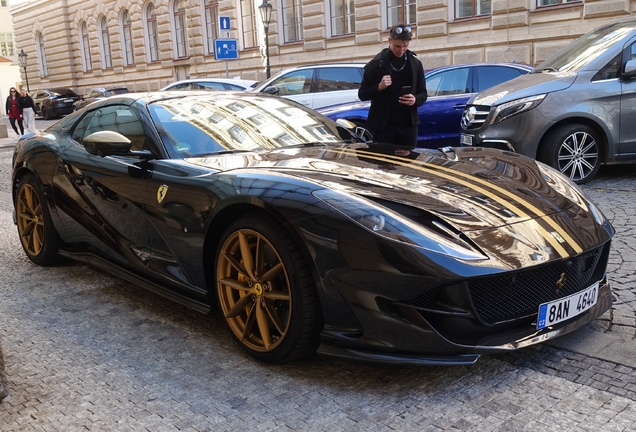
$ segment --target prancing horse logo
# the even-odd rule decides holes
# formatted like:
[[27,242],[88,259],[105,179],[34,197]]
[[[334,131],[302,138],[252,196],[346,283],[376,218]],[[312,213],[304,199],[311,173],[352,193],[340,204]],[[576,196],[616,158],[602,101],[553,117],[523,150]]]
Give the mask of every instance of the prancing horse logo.
[[157,199],[158,203],[161,203],[167,194],[168,188],[170,188],[166,185],[160,185],[157,191]]
[[556,282],[556,293],[558,294],[561,288],[564,286],[566,279],[565,273],[563,272],[560,277]]

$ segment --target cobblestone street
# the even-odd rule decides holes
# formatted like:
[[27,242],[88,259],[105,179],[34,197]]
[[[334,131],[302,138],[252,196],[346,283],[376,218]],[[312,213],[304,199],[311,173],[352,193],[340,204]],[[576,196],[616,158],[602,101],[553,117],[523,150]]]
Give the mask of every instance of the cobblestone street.
[[484,356],[472,367],[384,367],[341,362],[319,356],[285,366],[270,366],[256,362],[236,346],[217,315],[205,316],[86,265],[70,263],[48,268],[34,266],[23,253],[12,218],[9,185],[13,138],[0,139],[0,271],[3,275],[0,302],[0,332],[10,384],[10,394],[0,405],[0,431],[221,431],[294,430],[331,431],[636,431],[636,253],[634,248],[636,201],[636,166],[604,167],[596,179],[583,187],[617,228],[608,274],[614,291],[614,308],[588,327],[557,341],[502,355]]

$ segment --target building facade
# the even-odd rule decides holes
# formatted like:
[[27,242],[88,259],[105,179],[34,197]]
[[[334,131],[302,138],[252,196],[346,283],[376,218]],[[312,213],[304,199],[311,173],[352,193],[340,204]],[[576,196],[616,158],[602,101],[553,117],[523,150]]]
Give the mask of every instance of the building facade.
[[9,89],[12,87],[20,88],[21,80],[20,69],[14,41],[12,22],[12,18],[10,14],[10,5],[9,0],[0,0],[0,78],[0,99],[2,102],[0,109],[0,115],[6,115],[5,101],[9,94]]
[[[17,51],[24,50],[29,56],[26,71],[31,89],[63,86],[72,88],[81,94],[92,87],[109,86],[124,86],[133,91],[153,91],[179,79],[209,77],[236,77],[259,80],[265,79],[265,34],[259,8],[264,0],[151,0],[134,2],[127,0],[33,0],[11,8]],[[272,0],[272,16],[268,31],[269,55],[272,74],[296,65],[342,61],[367,61],[387,45],[388,28],[395,23],[405,22],[412,28],[413,38],[410,47],[428,69],[450,64],[490,61],[511,61],[535,65],[588,30],[630,16],[636,3],[627,0]],[[220,35],[236,40],[238,60],[215,60],[215,42]],[[229,17],[230,31],[225,31],[219,24],[219,17]]]

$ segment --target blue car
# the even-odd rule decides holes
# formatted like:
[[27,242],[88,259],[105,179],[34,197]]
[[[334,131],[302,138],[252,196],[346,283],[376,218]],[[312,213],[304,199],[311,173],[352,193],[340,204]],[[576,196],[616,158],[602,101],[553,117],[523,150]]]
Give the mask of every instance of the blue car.
[[[527,65],[512,63],[478,63],[446,66],[428,71],[425,76],[428,94],[428,99],[418,110],[420,121],[418,132],[418,147],[459,146],[460,119],[467,102],[471,96],[493,86],[530,72],[533,68]],[[370,101],[350,103],[330,106],[317,110],[333,120],[346,119],[364,128],[367,119]]]

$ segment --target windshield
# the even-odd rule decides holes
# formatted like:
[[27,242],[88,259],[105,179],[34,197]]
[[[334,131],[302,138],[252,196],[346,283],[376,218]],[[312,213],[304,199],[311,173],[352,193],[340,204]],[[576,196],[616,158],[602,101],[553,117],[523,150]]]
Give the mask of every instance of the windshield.
[[582,36],[547,59],[536,68],[535,72],[549,71],[568,72],[576,72],[580,70],[606,51],[612,45],[624,38],[636,29],[636,21],[627,22],[609,25],[594,30]]
[[224,151],[256,151],[309,143],[342,141],[341,133],[345,134],[345,130],[338,127],[336,123],[312,110],[307,109],[283,98],[256,96],[239,96],[235,93],[230,97],[223,97],[217,93],[212,96],[191,96],[167,99],[152,103],[149,107],[151,116],[172,158],[194,157]]

